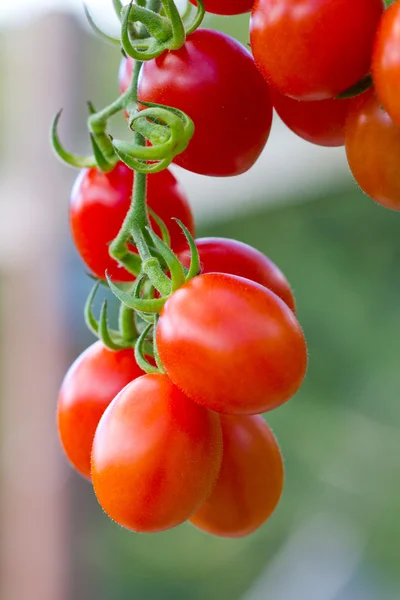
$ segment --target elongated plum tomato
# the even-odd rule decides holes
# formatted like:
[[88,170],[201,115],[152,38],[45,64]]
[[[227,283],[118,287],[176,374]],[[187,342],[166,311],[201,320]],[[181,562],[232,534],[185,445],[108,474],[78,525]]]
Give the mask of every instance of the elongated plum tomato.
[[241,277],[220,273],[208,273],[194,278],[175,292],[166,302],[160,316],[156,333],[157,344],[161,360],[168,374],[177,386],[196,402],[214,411],[231,414],[250,414],[261,413],[278,407],[295,394],[304,379],[307,362],[307,351],[303,333],[293,313],[283,301],[271,291],[257,283]]
[[372,74],[377,95],[380,101],[389,114],[393,121],[400,127],[400,54],[399,50],[400,46],[400,2],[398,1],[388,7],[382,18],[375,38],[372,65]]
[[222,434],[218,415],[206,410],[189,400],[171,381],[165,374],[150,374],[137,379],[126,387],[112,402],[101,419],[95,435],[92,456],[92,480],[99,503],[110,517],[122,526],[137,532],[157,532],[176,526],[188,519],[203,503],[210,494],[217,478],[222,460]]
[[382,0],[294,0],[255,0],[251,18],[250,39],[255,60],[267,81],[281,93],[302,100],[321,100],[333,97],[346,90],[369,72],[374,36],[385,5]]
[[324,100],[309,102],[300,101],[281,94],[275,90],[271,90],[271,95],[274,107],[279,116],[289,129],[291,129],[295,134],[309,142],[317,145],[331,147],[343,146],[345,143],[345,129],[346,121],[351,99],[336,99],[332,98]]
[[110,351],[99,341],[90,346],[86,351],[82,353],[69,369],[63,381],[59,395],[57,414],[59,435],[66,455],[72,464],[81,475],[90,479],[90,458],[93,440],[98,423],[104,411],[116,395],[129,383],[144,373],[136,363],[133,350],[125,350],[117,352]]
[[282,493],[284,478],[284,466],[279,446],[272,432],[260,415],[244,416],[221,415],[221,422],[223,437],[223,457],[221,469],[215,486],[210,496],[190,520],[195,526],[211,534],[227,537],[240,537],[252,533],[270,517],[277,505]]
[[[253,4],[255,0],[204,0],[205,10],[210,13],[224,15],[235,15],[250,12]],[[192,4],[197,4],[196,0],[190,0]]]
[[400,210],[400,179],[399,175],[400,155],[400,127],[395,125],[386,111],[381,106],[373,90],[371,90],[359,97],[354,98],[349,114],[346,129],[346,150],[348,162],[353,175],[361,189],[376,202],[389,209]]
[[[198,29],[188,37],[183,47],[176,51],[167,51],[157,58],[144,63],[139,82],[139,100],[147,101],[175,107],[183,111],[194,121],[195,132],[187,149],[173,161],[187,170],[206,175],[217,176],[229,176],[238,175],[246,171],[255,163],[266,143],[270,132],[272,120],[272,110],[268,87],[259,72],[250,53],[234,39],[222,33],[205,29]],[[121,90],[125,89],[130,77],[131,63],[126,61],[120,71]]]
[[[72,190],[70,205],[70,224],[72,233],[78,252],[87,266],[97,277],[104,279],[106,269],[114,281],[131,281],[135,278],[109,256],[108,248],[111,241],[117,236],[130,205],[133,182],[133,172],[124,163],[118,163],[114,170],[107,174],[95,169],[83,169],[79,175]],[[168,169],[159,173],[148,175],[147,199],[149,207],[164,221],[170,231],[172,248],[177,252],[187,247],[186,239],[173,217],[180,219],[193,234],[194,224],[192,213],[188,202],[177,180]],[[152,229],[160,236],[160,230],[151,218]],[[135,251],[133,245],[130,250]]]
[[[195,242],[199,252],[201,264],[201,273],[220,272],[241,276],[256,282],[271,290],[278,296],[295,312],[295,301],[292,291],[286,278],[277,266],[267,257],[256,249],[242,242],[232,239],[212,237],[208,238],[199,238]],[[180,259],[187,268],[190,264],[190,250],[185,250],[178,255]]]

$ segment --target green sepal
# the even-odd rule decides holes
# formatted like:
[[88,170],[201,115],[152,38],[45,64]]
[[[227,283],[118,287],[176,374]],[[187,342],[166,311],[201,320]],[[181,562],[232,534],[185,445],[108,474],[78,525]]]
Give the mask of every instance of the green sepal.
[[205,8],[203,0],[196,0],[197,5],[196,10],[194,17],[188,24],[184,23],[186,36],[194,32],[201,24],[204,18],[205,14]]
[[142,370],[149,374],[159,372],[158,368],[150,364],[145,357],[145,349],[144,347],[146,339],[149,333],[153,326],[152,324],[148,324],[144,329],[137,340],[135,346],[134,350],[135,354],[135,358],[138,365]]
[[107,348],[111,350],[116,351],[132,347],[132,341],[126,342],[122,340],[121,336],[117,333],[112,332],[108,326],[108,321],[107,310],[108,304],[105,299],[101,307],[98,328],[98,334],[102,342]]
[[157,366],[159,371],[162,373],[166,373],[166,371],[162,363],[157,346],[156,333],[157,328],[159,319],[159,315],[155,315],[154,323],[153,338],[153,355]]
[[373,82],[371,74],[367,74],[360,80],[355,84],[343,92],[336,96],[337,99],[346,99],[354,97],[360,95],[366,91],[373,86]]
[[79,168],[92,168],[97,166],[97,164],[94,156],[85,157],[83,156],[75,155],[66,151],[60,141],[57,130],[59,121],[62,113],[62,108],[54,118],[51,129],[51,143],[53,150],[58,158],[67,165]]
[[148,206],[147,205],[147,210],[149,214],[156,223],[158,226],[161,232],[161,237],[164,243],[169,247],[171,246],[171,240],[169,231],[164,221]]
[[193,237],[190,232],[184,224],[178,219],[174,218],[174,219],[182,230],[188,242],[190,250],[191,255],[191,259],[189,269],[186,275],[185,281],[189,281],[201,273],[201,266],[199,253]]
[[104,156],[97,143],[94,135],[90,133],[90,138],[94,156],[98,167],[102,172],[107,173],[113,170],[115,166],[114,164],[110,164]]
[[135,298],[123,291],[114,284],[106,272],[106,277],[111,291],[119,300],[134,310],[149,313],[159,313],[165,303],[166,298],[152,299],[148,300],[144,299],[139,299]]
[[185,281],[185,273],[182,264],[168,245],[152,231],[150,227],[147,227],[148,232],[157,250],[159,251],[167,266],[171,275],[171,292],[177,290]]

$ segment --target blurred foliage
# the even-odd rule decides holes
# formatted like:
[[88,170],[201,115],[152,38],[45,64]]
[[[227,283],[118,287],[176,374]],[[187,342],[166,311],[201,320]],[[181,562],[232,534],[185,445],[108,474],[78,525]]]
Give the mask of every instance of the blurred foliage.
[[[400,501],[400,469],[398,459],[400,451],[400,406],[398,400],[400,385],[400,321],[399,312],[400,282],[397,276],[400,255],[399,216],[380,208],[355,190],[315,201],[257,214],[215,226],[210,223],[205,234],[238,238],[255,246],[270,256],[286,273],[296,293],[299,317],[308,339],[310,361],[307,379],[300,393],[289,403],[266,417],[278,436],[286,460],[286,484],[283,499],[274,516],[259,532],[244,540],[225,540],[209,537],[187,525],[170,532],[153,536],[136,535],[122,530],[102,514],[87,484],[79,481],[79,526],[74,535],[74,556],[80,572],[91,573],[98,588],[94,596],[98,600],[152,599],[175,600],[238,599],[290,536],[294,528],[314,514],[323,511],[346,519],[362,531],[366,540],[365,559],[390,578],[398,577],[399,546],[390,540],[400,540],[400,526],[396,518]],[[73,599],[84,598],[80,578]]]

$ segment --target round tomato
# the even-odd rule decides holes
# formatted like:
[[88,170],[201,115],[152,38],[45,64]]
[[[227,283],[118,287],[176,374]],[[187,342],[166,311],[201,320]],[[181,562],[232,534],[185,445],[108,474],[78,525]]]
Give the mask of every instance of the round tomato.
[[350,110],[346,128],[346,152],[350,168],[355,179],[364,192],[378,203],[390,209],[400,210],[400,179],[399,175],[400,155],[400,127],[395,125],[388,114],[381,106],[373,90],[372,90],[354,99]]
[[[295,300],[287,279],[276,265],[268,258],[258,250],[242,242],[232,239],[216,238],[200,238],[195,241],[199,252],[201,264],[201,273],[220,272],[241,276],[256,282],[271,290],[278,296],[295,312]],[[186,250],[178,255],[180,259],[187,268],[190,264],[190,251]]]
[[110,517],[124,527],[139,532],[156,532],[171,528],[187,520],[201,505],[210,494],[217,478],[222,460],[222,436],[220,422],[217,415],[198,406],[177,389],[166,375],[152,374],[139,378],[126,387],[109,406],[99,423],[93,444],[92,459],[92,480],[99,503]]
[[382,0],[296,0],[255,0],[251,20],[250,33],[251,45],[256,62],[264,76],[279,92],[300,100],[323,100],[337,95],[353,85],[369,71],[374,37],[384,6]]
[[277,505],[282,493],[284,478],[284,469],[282,456],[277,442],[272,432],[260,415],[244,416],[221,415],[221,422],[223,438],[223,457],[221,469],[215,486],[210,496],[199,510],[190,520],[197,527],[211,534],[227,537],[240,537],[252,533],[270,517]]
[[[259,72],[249,52],[235,40],[222,33],[205,29],[198,29],[188,37],[183,47],[176,51],[167,51],[157,58],[144,64],[139,83],[139,100],[172,106],[184,111],[195,123],[195,132],[187,149],[173,161],[187,170],[206,175],[219,176],[229,176],[238,175],[246,171],[254,164],[264,147],[269,136],[272,120],[272,110],[268,87]],[[121,74],[122,90],[126,84],[123,68]]]
[[236,414],[249,414],[260,413],[278,407],[295,394],[304,379],[307,362],[307,351],[303,333],[293,313],[281,299],[268,289],[248,279],[221,273],[208,273],[194,278],[179,289],[167,300],[160,315],[156,333],[157,344],[162,363],[174,383],[192,399],[205,407],[221,413]]
[[99,340],[82,353],[70,368],[63,381],[59,396],[57,413],[59,434],[65,453],[72,464],[80,474],[90,479],[90,458],[93,440],[98,423],[104,411],[116,395],[129,383],[144,373],[136,363],[133,350],[126,350],[115,352],[108,350]]
[[[70,222],[72,233],[78,252],[87,266],[97,277],[104,279],[106,270],[114,281],[131,281],[135,278],[109,256],[108,245],[118,234],[131,202],[133,179],[133,172],[124,163],[119,163],[111,173],[104,173],[95,168],[82,170],[78,177],[72,190],[70,206]],[[175,217],[182,221],[194,235],[194,222],[189,204],[178,182],[168,169],[159,173],[148,175],[147,201],[149,206],[166,224],[170,232],[172,247],[177,252],[187,247],[186,239],[177,223],[171,219]],[[151,218],[152,228],[160,235],[159,228]]]
[[[248,12],[249,13],[255,0],[204,0],[205,10],[210,13],[224,15],[236,15]],[[194,4],[196,5],[196,0],[189,0]]]
[[377,95],[382,104],[388,112],[393,121],[400,126],[400,54],[399,50],[400,46],[400,2],[396,1],[385,12],[383,16],[375,39],[372,64],[372,73]]
[[332,98],[324,100],[309,102],[300,101],[281,94],[275,90],[271,90],[271,94],[274,108],[287,127],[300,137],[314,144],[331,147],[342,146],[345,144],[345,125],[351,99],[336,99]]

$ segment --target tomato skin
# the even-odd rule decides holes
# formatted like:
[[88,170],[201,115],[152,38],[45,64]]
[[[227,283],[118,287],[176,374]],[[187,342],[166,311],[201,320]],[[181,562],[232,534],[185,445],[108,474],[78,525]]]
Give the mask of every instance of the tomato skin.
[[[198,238],[195,242],[199,252],[202,269],[200,273],[221,272],[241,276],[256,282],[271,290],[278,296],[295,312],[295,300],[287,279],[277,266],[266,256],[256,249],[249,245],[234,239],[211,237],[209,238]],[[186,250],[178,255],[180,259],[187,268],[190,264],[190,251]]]
[[[97,277],[104,279],[106,269],[114,281],[131,281],[135,278],[109,256],[108,245],[117,236],[130,205],[134,172],[120,161],[112,172],[105,174],[96,169],[85,169],[79,174],[72,191],[70,205],[70,224],[74,242],[81,257],[87,266]],[[194,235],[193,215],[187,200],[175,177],[168,169],[159,173],[148,175],[147,203],[166,224],[171,234],[172,247],[176,252],[187,248],[187,243],[182,231],[172,217],[179,218]],[[151,218],[152,228],[160,235],[159,228]]]
[[126,387],[109,406],[101,419],[95,435],[92,456],[92,478],[95,492],[102,507],[111,518],[121,525],[134,531],[146,533],[161,531],[174,527],[188,519],[201,505],[210,494],[218,475],[222,459],[222,433],[218,416],[190,401],[164,374],[151,374],[139,378]]
[[372,63],[372,74],[377,95],[385,109],[386,109],[393,121],[400,126],[400,57],[399,53],[400,41],[400,2],[397,1],[389,6],[382,17],[375,39]]
[[143,375],[143,372],[136,363],[133,350],[124,350],[117,352],[110,351],[99,340],[84,351],[71,366],[64,379],[59,394],[57,413],[59,435],[66,455],[77,471],[86,478],[90,479],[90,458],[93,440],[98,423],[106,408],[117,394],[129,383],[134,379]]
[[351,3],[346,0],[255,0],[251,18],[250,31],[250,40],[255,60],[267,81],[281,93],[299,100],[323,100],[337,95],[353,85],[369,72],[374,36],[385,5],[382,0],[355,0]]
[[[250,12],[253,4],[255,0],[229,0],[229,3],[225,0],[204,0],[205,10],[210,13],[222,15],[236,15],[248,12]],[[192,4],[196,5],[196,0],[190,0]]]
[[378,203],[387,208],[400,211],[400,180],[399,175],[400,153],[400,127],[395,125],[388,114],[381,106],[373,90],[371,90],[359,97],[354,99],[350,110],[346,128],[346,153],[351,171],[358,184],[365,193]]
[[196,402],[216,412],[231,414],[250,414],[261,413],[278,407],[295,394],[304,378],[307,364],[307,351],[303,333],[293,313],[284,302],[268,289],[247,279],[222,273],[209,273],[196,277],[176,291],[166,302],[160,316],[156,333],[157,344],[162,363],[174,383]]
[[294,132],[298,136],[311,143],[322,146],[331,147],[345,146],[345,128],[348,111],[351,103],[351,99],[336,99],[332,98],[324,100],[306,102],[297,100],[281,94],[275,90],[271,90],[271,95],[274,107],[277,113],[286,126]]
[[248,535],[256,530],[271,516],[279,501],[282,493],[284,480],[284,466],[279,446],[271,430],[262,417],[258,415],[244,416],[221,415],[221,422],[223,438],[223,457],[221,469],[215,486],[210,496],[190,520],[196,527],[214,535],[226,537],[240,537]]
[[[256,162],[268,139],[272,121],[272,110],[268,87],[259,72],[250,53],[234,39],[222,33],[205,29],[198,29],[188,37],[184,46],[179,50],[166,52],[159,57],[144,64],[139,83],[138,95],[140,100],[172,106],[184,111],[195,123],[195,132],[187,149],[173,161],[189,171],[210,176],[234,176],[245,172]],[[121,80],[123,90],[125,78],[122,73]]]

